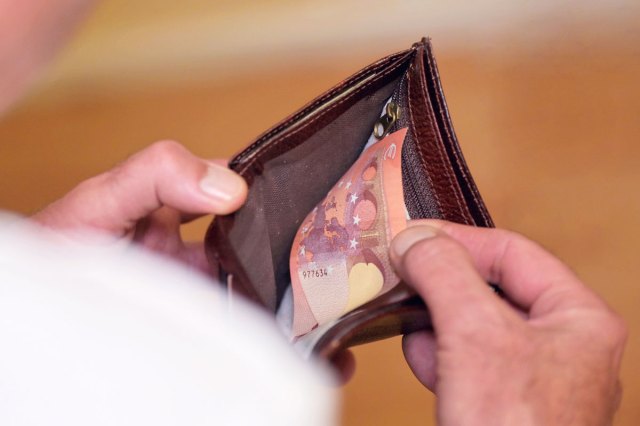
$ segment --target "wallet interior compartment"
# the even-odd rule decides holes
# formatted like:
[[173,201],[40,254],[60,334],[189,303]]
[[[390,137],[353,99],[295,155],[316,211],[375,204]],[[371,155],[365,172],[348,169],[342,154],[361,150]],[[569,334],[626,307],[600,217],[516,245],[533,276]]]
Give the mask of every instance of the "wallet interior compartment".
[[[206,252],[211,262],[220,264],[221,278],[227,282],[230,290],[242,294],[273,313],[277,313],[280,303],[285,307],[291,302],[282,303],[291,282],[289,267],[292,244],[302,222],[357,160],[369,142],[373,128],[378,124],[390,98],[402,111],[389,129],[389,133],[407,127],[402,153],[402,185],[408,218],[436,218],[481,226],[492,226],[491,219],[473,181],[456,140],[429,41],[424,39],[410,49],[384,58],[358,72],[311,102],[266,132],[231,161],[230,167],[244,177],[250,186],[246,204],[234,214],[216,218],[206,235]],[[336,349],[340,345],[374,340],[402,332],[411,331],[413,326],[424,327],[425,306],[406,305],[414,297],[404,291],[402,284],[335,320],[341,327],[328,323],[307,334],[310,349],[317,350],[316,346]]]
[[[228,231],[228,239],[241,265],[247,280],[262,304],[274,313],[290,283],[289,262],[291,245],[302,221],[359,157],[386,102],[398,88],[400,75],[392,80],[357,98],[340,114],[328,122],[322,124],[322,114],[309,133],[302,142],[296,141],[294,147],[275,157],[261,163],[261,172],[253,176],[246,204],[234,215],[232,228]],[[299,132],[285,137],[294,138],[299,136]]]
[[408,128],[402,154],[402,169],[403,189],[406,207],[411,218],[441,217],[432,190],[422,165],[408,110],[407,79],[405,74],[358,100],[344,112],[295,147],[265,162],[261,174],[254,176],[247,204],[236,214],[230,236],[235,251],[244,262],[242,266],[252,287],[269,310],[277,310],[291,281],[289,264],[291,248],[295,235],[304,219],[357,160],[371,136],[372,131],[389,99],[400,107],[400,115],[390,131]]

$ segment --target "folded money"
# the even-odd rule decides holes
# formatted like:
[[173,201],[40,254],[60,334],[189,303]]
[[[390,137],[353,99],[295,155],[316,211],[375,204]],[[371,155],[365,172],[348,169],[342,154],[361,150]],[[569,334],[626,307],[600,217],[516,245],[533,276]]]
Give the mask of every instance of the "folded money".
[[407,219],[437,218],[476,226],[492,226],[492,221],[465,162],[450,119],[429,39],[423,39],[407,49],[379,60],[338,84],[265,132],[231,160],[230,167],[246,179],[249,187],[247,202],[236,213],[216,218],[207,232],[206,251],[212,265],[220,265],[220,277],[230,291],[230,301],[237,295],[244,296],[273,315],[303,356],[318,356],[328,359],[347,347],[430,328],[430,317],[423,301],[394,275],[387,256],[389,242],[406,224]]
[[388,253],[390,242],[394,236],[406,227],[407,217],[402,185],[401,153],[407,129],[403,128],[368,147],[342,178],[304,220],[295,237],[291,251],[290,264],[294,309],[293,314],[292,337],[302,336],[320,325],[325,324],[360,306],[397,285],[399,281],[390,264]]

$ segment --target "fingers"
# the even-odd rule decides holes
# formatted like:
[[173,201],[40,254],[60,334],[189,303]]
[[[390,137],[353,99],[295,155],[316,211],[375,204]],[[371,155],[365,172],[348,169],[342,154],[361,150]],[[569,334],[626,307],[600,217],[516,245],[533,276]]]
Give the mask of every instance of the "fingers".
[[492,324],[501,323],[505,315],[510,315],[519,320],[496,296],[475,268],[472,258],[462,245],[435,228],[424,226],[413,226],[397,235],[393,241],[390,253],[393,264],[399,275],[419,293],[429,307],[434,327],[437,333],[449,333],[470,327],[477,327],[478,323],[484,323],[490,328]]
[[355,372],[356,365],[355,364],[355,358],[353,354],[350,350],[345,350],[340,352],[335,356],[331,359],[331,364],[335,367],[338,372],[339,376],[339,384],[343,385],[349,382],[349,381],[353,376]]
[[247,186],[243,179],[233,172],[217,163],[200,159],[175,142],[166,141],[156,143],[125,161],[119,167],[82,183],[63,198],[49,206],[33,218],[46,225],[59,228],[90,227],[117,234],[124,234],[132,229],[137,221],[163,206],[168,206],[182,213],[187,217],[200,214],[227,214],[239,208],[246,198]]
[[[499,229],[481,228],[434,220],[413,221],[412,226],[419,226],[425,224],[445,233],[458,242],[467,250],[477,270],[484,280],[499,284],[511,302],[528,311],[532,309],[544,296],[547,300],[554,299],[554,304],[546,304],[545,310],[571,307],[579,305],[601,304],[600,299],[587,289],[569,268],[557,258],[536,243],[516,233]],[[533,310],[534,316],[543,312]]]
[[182,259],[186,264],[190,265],[196,269],[217,280],[220,278],[219,273],[218,264],[211,260],[207,259],[204,242],[201,241],[197,242],[188,242],[184,243],[184,250],[182,254]]
[[426,331],[420,331],[407,335],[403,336],[402,343],[403,352],[406,360],[410,368],[418,380],[426,387],[433,392],[435,392],[437,375],[437,345],[435,337],[432,332]]
[[180,227],[182,220],[182,214],[174,209],[164,206],[137,222],[133,236],[133,241],[146,249],[157,253],[164,254],[181,261],[186,265],[205,272],[209,272],[209,270],[204,252],[204,246],[202,242],[196,243],[187,243],[183,242],[180,231]]
[[207,260],[203,242],[183,242],[180,231],[180,227],[183,217],[181,213],[165,206],[155,211],[137,223],[133,237],[134,242],[151,251],[169,256],[182,262],[182,263],[213,277],[218,278],[217,265],[213,265]]

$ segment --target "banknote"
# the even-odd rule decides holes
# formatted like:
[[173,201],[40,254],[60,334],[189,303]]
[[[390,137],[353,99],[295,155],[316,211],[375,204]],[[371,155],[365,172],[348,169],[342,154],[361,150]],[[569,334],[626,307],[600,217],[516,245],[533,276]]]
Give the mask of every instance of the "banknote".
[[318,326],[334,320],[389,290],[399,282],[390,264],[388,251],[391,239],[407,225],[401,173],[401,154],[406,132],[406,127],[389,135],[367,148],[342,178],[304,220],[294,239],[290,259],[290,268],[294,307],[293,316],[292,337],[302,336]]

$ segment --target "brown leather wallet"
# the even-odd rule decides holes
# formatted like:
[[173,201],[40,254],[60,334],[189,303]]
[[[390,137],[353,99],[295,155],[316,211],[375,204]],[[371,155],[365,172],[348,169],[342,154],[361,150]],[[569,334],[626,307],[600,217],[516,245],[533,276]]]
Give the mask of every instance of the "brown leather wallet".
[[[443,93],[430,41],[424,38],[409,49],[386,57],[363,69],[316,99],[263,134],[230,162],[230,167],[247,180],[250,190],[246,204],[234,214],[216,218],[207,232],[206,245],[208,258],[219,265],[223,281],[227,282],[230,290],[241,294],[275,314],[290,281],[289,260],[293,239],[302,221],[356,160],[362,151],[388,100],[393,99],[402,112],[392,126],[408,129],[402,153],[402,179],[407,212],[412,219],[437,218],[471,225],[492,227],[492,221],[465,162],[455,135]],[[407,286],[401,283],[388,292],[344,315],[313,342],[310,353],[329,359],[346,347],[430,327],[428,312],[422,300]]]

